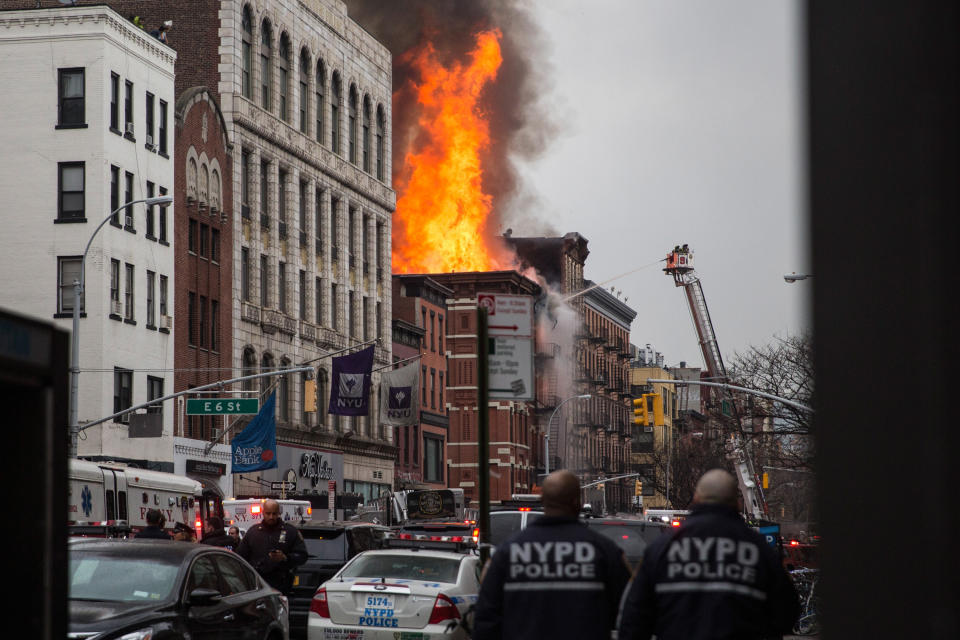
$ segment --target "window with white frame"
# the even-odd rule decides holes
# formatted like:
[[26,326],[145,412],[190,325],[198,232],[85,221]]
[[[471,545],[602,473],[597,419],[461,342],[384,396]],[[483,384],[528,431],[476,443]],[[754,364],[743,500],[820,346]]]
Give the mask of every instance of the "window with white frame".
[[[75,281],[79,281],[81,268],[81,256],[58,257],[58,291],[57,314],[72,314],[74,310],[75,292]],[[85,312],[85,296],[81,295],[80,312]]]

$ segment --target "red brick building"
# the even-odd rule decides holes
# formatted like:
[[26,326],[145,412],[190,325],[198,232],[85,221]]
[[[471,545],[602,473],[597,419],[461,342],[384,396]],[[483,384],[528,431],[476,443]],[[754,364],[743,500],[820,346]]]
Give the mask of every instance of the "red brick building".
[[[394,343],[394,362],[419,354],[420,378],[420,424],[395,428],[395,443],[398,448],[395,487],[400,488],[424,487],[441,488],[447,487],[447,444],[449,440],[449,423],[446,388],[448,379],[446,327],[448,315],[447,300],[455,293],[428,275],[394,275],[392,285],[395,338]],[[409,356],[410,347],[403,344],[403,337],[420,336],[417,351]]]
[[[478,351],[477,294],[485,292],[539,296],[541,291],[537,284],[513,271],[443,273],[428,276],[451,290],[445,326],[446,336],[445,350],[449,362],[445,400],[449,416],[449,441],[447,447],[449,477],[446,485],[452,488],[463,488],[466,499],[476,506],[478,502],[478,382],[477,357]],[[490,401],[487,409],[489,417],[490,502],[496,504],[516,493],[529,493],[536,481],[537,468],[533,455],[537,437],[531,417],[533,403],[510,401]]]
[[[232,220],[233,213],[231,148],[219,106],[213,94],[206,87],[196,87],[180,92],[175,109],[175,174],[173,231],[176,260],[173,307],[176,325],[174,355],[174,387],[178,391],[232,376],[232,281],[233,245]],[[182,416],[178,410],[175,420],[175,435],[208,441],[215,433],[211,430],[225,428],[223,416]]]

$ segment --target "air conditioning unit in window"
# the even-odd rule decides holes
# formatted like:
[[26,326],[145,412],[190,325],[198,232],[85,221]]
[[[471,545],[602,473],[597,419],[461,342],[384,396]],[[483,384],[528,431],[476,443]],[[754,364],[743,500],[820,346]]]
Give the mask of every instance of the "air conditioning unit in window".
[[153,147],[154,143],[154,140],[152,135],[147,133],[146,138],[146,145],[149,147]]
[[118,315],[122,315],[122,304],[120,300],[111,300],[111,314]]
[[133,216],[131,215],[125,215],[124,220],[124,225],[129,228],[133,228]]
[[211,442],[215,442],[219,441],[222,435],[222,429],[215,427],[211,429]]
[[167,315],[161,315],[159,318],[159,327],[165,329],[172,329],[172,317]]
[[125,130],[126,134],[131,135],[135,134],[134,133],[134,125],[132,122],[128,122],[125,126]]

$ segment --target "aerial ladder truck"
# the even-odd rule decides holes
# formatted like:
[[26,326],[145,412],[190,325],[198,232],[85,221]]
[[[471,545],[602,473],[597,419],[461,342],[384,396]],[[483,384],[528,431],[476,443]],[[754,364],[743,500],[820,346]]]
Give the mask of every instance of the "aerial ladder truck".
[[[701,283],[694,271],[692,250],[685,244],[674,248],[667,256],[664,272],[673,277],[675,285],[684,289],[703,355],[707,376],[712,382],[729,383],[728,378],[706,302]],[[729,390],[724,389],[721,398],[721,410],[716,412],[718,419],[727,422],[733,421],[737,424],[726,451],[735,467],[746,513],[756,522],[764,518],[765,507],[754,469],[749,442],[744,436],[736,404]],[[724,405],[730,408],[729,413],[723,410]]]

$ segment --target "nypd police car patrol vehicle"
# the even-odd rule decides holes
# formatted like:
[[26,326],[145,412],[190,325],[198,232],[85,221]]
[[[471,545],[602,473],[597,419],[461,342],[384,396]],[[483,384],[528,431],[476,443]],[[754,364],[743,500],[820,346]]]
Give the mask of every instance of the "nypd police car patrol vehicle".
[[472,540],[454,536],[417,536],[409,534],[399,534],[385,541],[385,549],[364,552],[356,556],[317,590],[312,602],[308,622],[308,640],[325,640],[351,638],[370,640],[393,640],[399,637],[411,640],[428,640],[432,638],[465,639],[469,637],[463,625],[463,617],[477,600],[481,567],[478,555],[471,551]]

